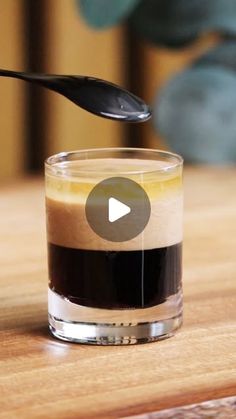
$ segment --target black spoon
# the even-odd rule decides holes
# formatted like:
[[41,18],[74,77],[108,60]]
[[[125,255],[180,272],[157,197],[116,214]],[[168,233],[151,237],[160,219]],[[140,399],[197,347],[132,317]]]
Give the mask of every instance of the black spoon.
[[151,111],[148,105],[139,98],[126,90],[112,83],[99,79],[85,76],[55,75],[39,74],[19,72],[0,69],[0,76],[16,78],[20,79],[40,85],[63,95],[80,107],[92,113],[102,117],[128,122],[142,122],[148,120],[151,116]]

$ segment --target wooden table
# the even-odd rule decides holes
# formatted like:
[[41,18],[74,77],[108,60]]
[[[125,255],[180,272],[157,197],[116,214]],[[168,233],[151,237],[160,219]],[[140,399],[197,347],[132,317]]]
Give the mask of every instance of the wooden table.
[[43,183],[37,179],[28,179],[7,185],[2,185],[0,189],[0,206],[1,210],[0,225],[0,278],[1,282],[0,325],[0,418],[119,418],[234,395],[236,391],[236,217],[236,168],[202,168],[186,168],[185,175],[185,226],[184,271],[185,318],[183,328],[175,337],[156,343],[135,346],[105,347],[68,344],[56,340],[47,333],[47,278]]

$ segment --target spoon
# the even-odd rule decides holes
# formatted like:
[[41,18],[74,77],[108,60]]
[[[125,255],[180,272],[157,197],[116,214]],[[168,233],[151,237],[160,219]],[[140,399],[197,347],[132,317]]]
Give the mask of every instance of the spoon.
[[20,79],[40,85],[61,94],[66,97],[77,105],[89,112],[102,117],[127,122],[143,122],[147,120],[151,117],[151,111],[148,105],[138,97],[124,89],[110,82],[92,77],[84,76],[62,75],[54,75],[27,73],[0,69],[0,76],[16,78]]

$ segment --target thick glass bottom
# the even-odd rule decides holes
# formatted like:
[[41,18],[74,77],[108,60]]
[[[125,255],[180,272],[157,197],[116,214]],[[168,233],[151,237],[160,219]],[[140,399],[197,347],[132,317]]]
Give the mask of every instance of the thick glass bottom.
[[58,338],[67,341],[81,343],[103,345],[123,345],[152,342],[173,336],[182,324],[182,291],[176,294],[171,296],[163,303],[157,306],[141,309],[131,309],[113,310],[92,308],[75,304],[49,289],[48,293],[49,309],[49,327],[52,334]]

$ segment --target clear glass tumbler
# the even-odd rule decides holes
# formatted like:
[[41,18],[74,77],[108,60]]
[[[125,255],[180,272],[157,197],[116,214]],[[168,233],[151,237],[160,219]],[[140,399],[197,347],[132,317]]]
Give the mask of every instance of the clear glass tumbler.
[[183,159],[178,155],[157,150],[128,148],[107,148],[65,152],[49,157],[45,162],[46,178],[46,203],[49,279],[48,296],[49,326],[53,335],[63,340],[83,343],[108,345],[141,343],[159,340],[173,335],[182,324],[182,216],[183,208],[182,173]]

